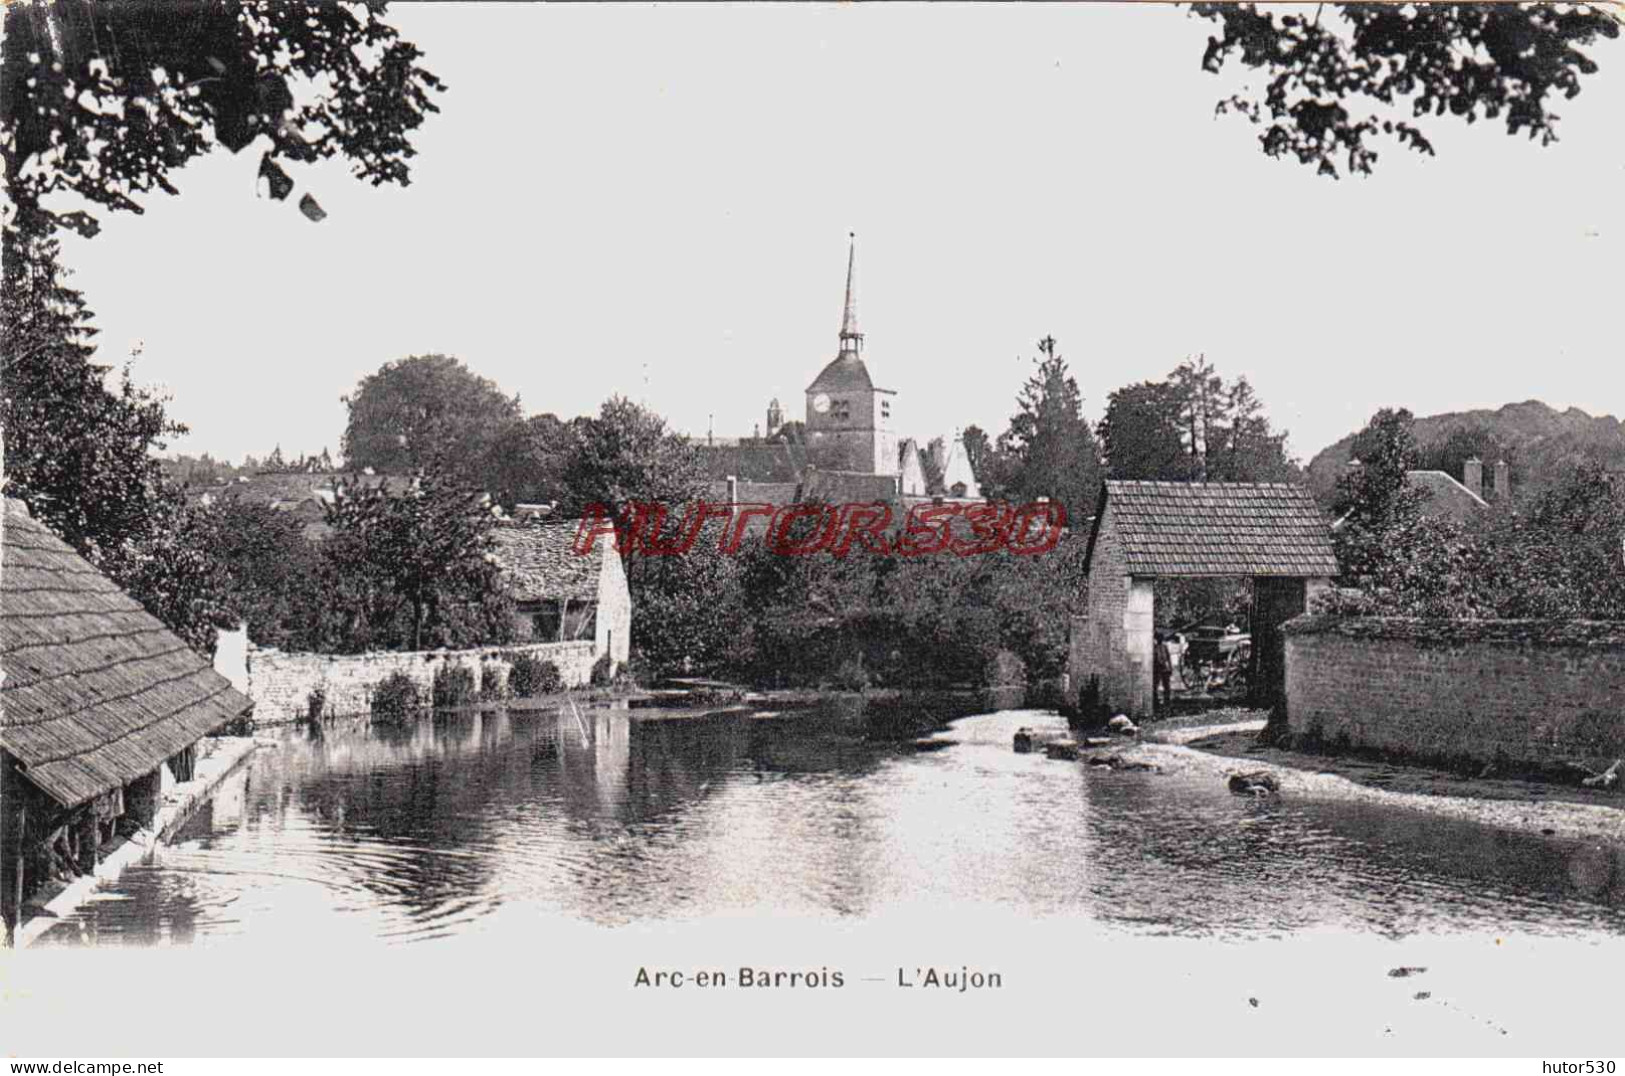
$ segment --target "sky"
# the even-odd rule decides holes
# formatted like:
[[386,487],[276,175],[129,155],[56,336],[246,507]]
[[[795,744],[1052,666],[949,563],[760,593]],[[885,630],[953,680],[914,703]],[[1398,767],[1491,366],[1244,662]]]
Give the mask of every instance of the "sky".
[[[645,403],[691,435],[748,436],[774,396],[800,419],[806,385],[836,352],[849,231],[857,234],[859,311],[872,376],[896,392],[899,430],[924,439],[972,424],[1003,430],[1042,336],[1055,335],[1097,420],[1112,389],[1160,376],[1200,352],[1228,379],[1244,373],[1302,460],[1392,404],[1424,414],[1535,399],[1598,413],[1625,413],[1625,365],[1617,312],[1625,263],[1625,40],[1592,47],[1602,69],[1574,100],[1557,103],[1562,141],[1544,149],[1493,124],[1427,123],[1436,159],[1385,144],[1374,176],[1331,181],[1296,163],[1265,158],[1245,120],[1213,111],[1247,76],[1200,70],[1210,24],[1169,6],[962,5],[587,6],[400,5],[389,16],[449,87],[417,137],[411,186],[375,188],[350,176],[345,162],[288,168],[300,187],[286,204],[256,193],[257,149],[206,156],[175,175],[180,196],[149,195],[143,216],[102,212],[99,238],[64,237],[65,255],[101,326],[101,362],[122,362],[136,347],[135,380],[163,388],[190,432],[171,449],[226,458],[339,450],[348,391],[387,360],[446,352],[520,397],[527,413],[588,414],[615,392]],[[311,224],[292,205],[308,190],[330,214]]]

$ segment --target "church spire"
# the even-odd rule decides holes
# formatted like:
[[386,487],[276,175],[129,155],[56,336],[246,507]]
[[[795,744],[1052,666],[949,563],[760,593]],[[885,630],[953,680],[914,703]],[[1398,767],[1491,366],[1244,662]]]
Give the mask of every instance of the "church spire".
[[855,283],[855,233],[849,233],[849,259],[842,325],[840,332],[840,352],[845,353],[849,352],[856,354],[862,350],[863,334],[858,330],[856,310]]

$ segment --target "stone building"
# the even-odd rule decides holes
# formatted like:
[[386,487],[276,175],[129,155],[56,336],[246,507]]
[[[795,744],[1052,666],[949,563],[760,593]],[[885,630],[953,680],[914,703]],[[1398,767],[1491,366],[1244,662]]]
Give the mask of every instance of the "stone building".
[[876,387],[862,356],[864,337],[858,327],[855,290],[855,238],[850,248],[845,300],[838,352],[806,388],[805,434],[807,447],[819,468],[870,474],[897,475],[899,456],[894,411],[896,391]]
[[922,497],[932,492],[928,488],[920,450],[914,438],[908,438],[903,441],[899,450],[898,490],[903,496]]
[[[1420,495],[1419,508],[1423,516],[1465,524],[1490,505],[1483,484],[1483,462],[1476,458],[1470,458],[1463,464],[1463,478],[1459,482],[1448,472],[1432,469],[1415,469],[1405,472],[1406,487]],[[1493,475],[1494,487],[1491,495],[1497,505],[1510,498],[1509,466],[1504,459],[1495,464]],[[1333,523],[1334,530],[1343,527],[1346,516]],[[1354,459],[1347,465],[1353,469],[1362,466],[1361,461]]]
[[[698,445],[713,501],[734,488],[739,502],[785,504],[797,486],[829,490],[832,483],[870,490],[880,487],[862,479],[850,483],[836,476],[883,476],[894,480],[893,500],[939,496],[961,501],[980,501],[980,492],[959,436],[945,446],[941,437],[932,441],[931,470],[925,466],[926,454],[917,441],[899,434],[898,391],[876,386],[864,357],[864,335],[858,327],[855,268],[855,238],[850,242],[845,298],[837,355],[821,369],[805,391],[805,417],[798,432],[776,397],[767,407],[767,437],[728,439],[707,435]],[[946,466],[949,476],[945,487],[931,480]],[[826,476],[808,484],[814,470]]]
[[1254,582],[1252,682],[1261,702],[1274,701],[1284,686],[1284,668],[1280,624],[1304,611],[1312,594],[1329,588],[1338,570],[1326,521],[1307,488],[1290,484],[1109,481],[1103,484],[1085,555],[1087,614],[1074,620],[1068,664],[1072,693],[1095,680],[1099,702],[1115,711],[1141,717],[1153,710],[1154,579],[1162,578],[1251,577]]
[[982,499],[979,485],[971,467],[961,433],[946,447],[946,458],[942,464],[942,492],[948,497],[959,500],[976,501]]
[[606,653],[617,667],[628,661],[632,610],[630,593],[622,559],[609,540],[599,539],[588,554],[578,556],[573,545],[579,532],[579,520],[551,523],[499,524],[493,528],[493,556],[515,605],[516,626],[520,642],[549,642],[592,641],[594,661]]

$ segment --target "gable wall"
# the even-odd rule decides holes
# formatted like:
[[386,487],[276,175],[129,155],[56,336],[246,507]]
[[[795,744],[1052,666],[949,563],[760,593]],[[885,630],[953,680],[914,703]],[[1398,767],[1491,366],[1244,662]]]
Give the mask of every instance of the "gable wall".
[[1070,690],[1081,693],[1091,677],[1098,677],[1102,702],[1114,711],[1140,717],[1151,709],[1152,591],[1150,580],[1135,580],[1128,575],[1125,555],[1109,502],[1096,539],[1089,572],[1086,615],[1074,620],[1069,659]]

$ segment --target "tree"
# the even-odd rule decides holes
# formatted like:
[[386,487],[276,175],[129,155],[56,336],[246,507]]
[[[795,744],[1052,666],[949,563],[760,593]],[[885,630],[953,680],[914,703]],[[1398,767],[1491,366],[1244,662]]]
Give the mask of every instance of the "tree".
[[305,535],[304,522],[291,513],[227,497],[205,508],[194,510],[195,526],[190,543],[206,556],[221,593],[221,602],[228,616],[246,624],[249,636],[257,643],[289,651],[322,651],[338,629],[338,613],[330,600],[321,549]]
[[92,362],[90,315],[79,292],[66,285],[55,239],[34,238],[28,245],[30,257],[6,267],[12,285],[0,291],[0,422],[6,431],[5,492],[24,500],[32,513],[191,645],[207,654],[222,613],[216,581],[188,543],[196,531],[191,514],[178,495],[165,487],[157,455],[169,437],[186,431],[167,416],[162,399],[135,386],[127,366],[115,391],[105,385],[108,369]]
[[140,532],[115,544],[98,547],[96,562],[120,587],[200,655],[212,659],[217,629],[229,623],[228,584],[219,567],[206,553],[207,529],[198,509],[186,505],[177,491],[161,487],[152,498]]
[[1226,399],[1225,438],[1208,457],[1208,473],[1217,480],[1256,482],[1294,482],[1302,480],[1301,470],[1287,454],[1285,444],[1287,435],[1273,430],[1260,401],[1247,378],[1243,375],[1224,390]]
[[[251,5],[215,0],[187,5],[184,16],[147,4],[57,0],[7,5],[0,65],[5,186],[14,208],[5,225],[7,254],[19,237],[41,238],[62,224],[93,236],[98,223],[86,212],[55,213],[41,206],[46,195],[65,190],[111,210],[141,212],[138,197],[155,189],[175,194],[171,174],[218,144],[234,154],[256,144],[264,147],[259,168],[273,198],[285,199],[295,186],[278,161],[308,163],[345,155],[358,177],[377,184],[409,182],[410,135],[436,107],[430,93],[444,87],[418,63],[421,53],[384,20],[385,4],[282,3]],[[300,207],[312,220],[324,215],[308,193]]]
[[1036,359],[1037,370],[1018,393],[1018,409],[998,441],[998,454],[1010,460],[1010,477],[1003,483],[1005,496],[1030,501],[1043,497],[1062,503],[1071,524],[1077,527],[1092,514],[1101,479],[1100,459],[1094,436],[1082,414],[1082,395],[1063,358],[1056,350],[1056,339],[1048,336],[1037,343],[1042,358]]
[[1198,355],[1175,368],[1169,379],[1179,406],[1179,418],[1184,436],[1185,450],[1191,461],[1194,480],[1208,481],[1208,462],[1213,449],[1223,444],[1227,434],[1224,425],[1223,405],[1225,391],[1222,379],[1204,355]]
[[66,285],[55,240],[34,240],[28,258],[8,267],[9,286],[0,291],[0,371],[3,375],[4,421],[7,432],[6,482],[12,494],[26,501],[37,518],[95,562],[99,550],[144,537],[160,491],[160,470],[153,454],[186,429],[168,418],[161,399],[134,386],[127,367],[116,391],[104,387],[108,368],[91,362],[93,328],[81,294]]
[[[1625,493],[1606,471],[1587,460],[1570,469],[1554,487],[1533,496],[1519,511],[1502,504],[1479,514],[1466,526],[1403,509],[1392,514],[1381,530],[1359,521],[1374,534],[1354,546],[1363,556],[1353,562],[1353,581],[1362,589],[1359,598],[1335,601],[1342,612],[1430,618],[1612,620],[1625,616],[1625,572],[1620,571],[1621,535],[1625,533]],[[1349,525],[1338,529],[1340,562],[1347,556]]]
[[1496,461],[1508,461],[1510,473],[1517,473],[1517,447],[1502,440],[1488,428],[1459,426],[1451,430],[1444,440],[1418,447],[1417,468],[1443,471],[1459,479],[1463,479],[1466,460],[1476,458],[1484,465],[1486,480],[1493,474],[1492,467]]
[[944,492],[944,471],[947,459],[948,447],[944,438],[939,436],[930,439],[925,449],[920,452],[920,462],[926,491],[934,494]]
[[344,399],[350,414],[341,447],[349,469],[371,468],[385,474],[413,474],[437,466],[469,485],[482,486],[493,447],[523,417],[518,396],[509,397],[493,382],[475,374],[456,358],[435,354],[385,363],[377,372],[362,379],[355,391]]
[[671,516],[680,516],[685,506],[703,492],[703,471],[697,451],[684,437],[668,431],[664,418],[621,396],[613,396],[602,405],[598,416],[572,423],[575,434],[565,469],[566,509],[571,514],[580,514],[591,505],[603,505],[612,514],[620,513],[632,502],[657,503],[666,507]]
[[1167,381],[1157,382],[1148,381],[1116,390],[1109,395],[1106,411],[1098,427],[1098,435],[1110,476],[1115,479],[1176,481],[1189,481],[1195,470],[1191,456],[1184,446],[1182,428],[1183,402],[1176,386]]
[[805,424],[800,420],[789,420],[782,425],[774,435],[771,440],[775,443],[797,446],[805,445]]
[[339,648],[351,650],[382,648],[420,650],[430,647],[478,645],[508,641],[512,634],[511,605],[489,552],[492,518],[481,493],[459,484],[453,476],[430,470],[406,492],[392,492],[387,484],[364,484],[354,478],[342,481],[326,514],[334,533],[322,547],[329,571],[325,583],[344,620]]
[[[383,5],[201,3],[189,6],[182,17],[150,5],[60,1],[7,5],[0,49],[0,159],[5,169],[4,219],[0,234],[0,320],[8,490],[24,499],[41,519],[198,649],[208,650],[217,606],[208,591],[211,577],[190,543],[196,521],[179,499],[165,490],[154,453],[184,428],[166,415],[163,400],[134,386],[127,369],[117,388],[104,387],[105,367],[92,362],[90,315],[79,293],[63,284],[54,232],[61,225],[94,236],[99,224],[89,212],[46,209],[44,199],[69,193],[115,211],[142,211],[137,197],[155,188],[175,194],[170,173],[219,144],[236,153],[257,140],[268,146],[259,168],[273,198],[285,199],[294,185],[277,160],[314,161],[342,154],[371,182],[408,182],[409,134],[434,107],[427,95],[439,82],[415,64],[418,51],[381,20]],[[308,193],[300,206],[312,220],[323,214]]]
[[1340,519],[1333,541],[1344,581],[1355,587],[1372,585],[1371,581],[1390,571],[1398,535],[1414,536],[1420,518],[1421,492],[1410,485],[1406,474],[1415,467],[1416,449],[1411,427],[1413,418],[1408,409],[1380,409],[1356,437],[1350,466],[1338,482],[1332,512]]
[[486,487],[499,504],[511,509],[518,503],[549,503],[566,499],[565,470],[575,437],[574,422],[565,423],[552,414],[539,414],[509,426],[500,433],[493,442],[485,472]]
[[1341,4],[1278,15],[1259,12],[1253,4],[1199,3],[1192,12],[1221,25],[1222,37],[1209,37],[1201,66],[1216,74],[1232,59],[1267,78],[1262,94],[1247,91],[1220,101],[1218,112],[1237,112],[1265,129],[1258,140],[1270,157],[1291,157],[1337,179],[1339,161],[1349,174],[1370,174],[1379,154],[1370,144],[1382,136],[1429,156],[1435,150],[1420,128],[1400,117],[1399,108],[1408,102],[1412,120],[1448,112],[1469,122],[1504,118],[1508,134],[1525,133],[1545,146],[1556,140],[1558,115],[1547,108],[1552,96],[1575,97],[1581,89],[1581,76],[1595,73],[1598,65],[1580,49],[1600,39],[1618,37],[1616,18],[1603,9],[1540,4]]
[[1552,487],[1534,497],[1522,512],[1499,510],[1490,514],[1479,538],[1484,551],[1478,565],[1484,588],[1495,597],[1497,615],[1504,617],[1577,618],[1604,620],[1625,619],[1625,544],[1625,491],[1617,477],[1593,461],[1581,460],[1572,465]]
[[1112,393],[1098,430],[1111,478],[1138,480],[1256,482],[1290,482],[1299,480],[1299,469],[1286,453],[1286,434],[1273,431],[1261,403],[1245,376],[1227,385],[1203,355],[1182,363],[1163,380],[1131,385]]

